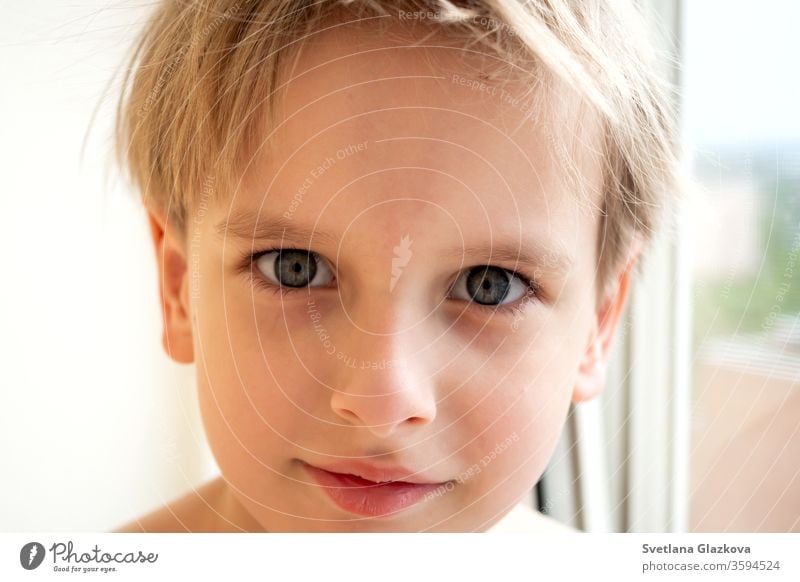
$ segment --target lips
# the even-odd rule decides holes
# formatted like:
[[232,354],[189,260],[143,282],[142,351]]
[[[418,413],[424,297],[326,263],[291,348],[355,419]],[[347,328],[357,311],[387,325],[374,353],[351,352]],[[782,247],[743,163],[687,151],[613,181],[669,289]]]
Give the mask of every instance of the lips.
[[328,472],[349,475],[358,477],[371,483],[402,482],[414,484],[439,484],[440,482],[422,477],[416,472],[401,466],[380,466],[362,462],[353,461],[345,463],[339,463],[317,467]]
[[304,467],[311,477],[337,506],[351,513],[374,517],[390,515],[401,511],[419,503],[440,490],[451,490],[450,482],[438,482],[422,477],[410,470],[403,467],[383,467],[357,462],[350,462],[327,466],[323,468],[304,463]]

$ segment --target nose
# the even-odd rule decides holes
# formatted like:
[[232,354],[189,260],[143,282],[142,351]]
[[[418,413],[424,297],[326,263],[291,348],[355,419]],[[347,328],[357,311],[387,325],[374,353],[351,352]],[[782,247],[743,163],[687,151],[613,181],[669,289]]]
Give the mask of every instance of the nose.
[[[348,338],[340,344],[346,351],[343,358],[336,363],[335,379],[330,404],[336,414],[353,426],[363,426],[379,438],[385,438],[424,427],[435,419],[437,407],[434,381],[421,353],[415,355],[414,351],[420,348],[421,332],[407,329],[403,330],[407,323],[394,318],[390,325],[380,325],[380,331],[365,328],[352,321],[348,327]],[[358,317],[362,322],[367,318]],[[383,307],[382,313],[388,313]]]

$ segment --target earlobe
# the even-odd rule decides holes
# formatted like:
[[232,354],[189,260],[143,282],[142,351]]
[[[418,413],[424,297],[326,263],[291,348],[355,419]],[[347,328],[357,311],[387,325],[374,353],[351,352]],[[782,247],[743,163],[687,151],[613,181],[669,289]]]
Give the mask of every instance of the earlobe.
[[600,394],[605,386],[608,361],[616,332],[627,301],[632,273],[638,257],[638,252],[625,266],[618,275],[616,287],[596,312],[586,351],[580,363],[573,393],[572,402],[577,403],[592,399]]
[[598,396],[604,387],[605,383],[606,369],[606,363],[602,348],[602,343],[600,335],[596,325],[595,325],[590,342],[583,359],[580,364],[573,392],[572,402],[576,403],[586,401]]
[[168,219],[167,215],[160,206],[153,202],[146,202],[145,206],[156,256],[163,326],[162,341],[163,347],[170,358],[179,363],[190,363],[194,361],[188,286],[189,280],[186,257],[180,234]]

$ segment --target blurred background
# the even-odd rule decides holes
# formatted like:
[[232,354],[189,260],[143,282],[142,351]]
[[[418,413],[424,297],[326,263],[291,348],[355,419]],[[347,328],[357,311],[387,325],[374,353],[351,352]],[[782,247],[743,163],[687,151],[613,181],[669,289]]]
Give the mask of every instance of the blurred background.
[[42,0],[8,5],[0,25],[0,115],[3,188],[0,197],[0,244],[5,272],[0,290],[0,453],[3,480],[0,501],[0,531],[106,531],[190,489],[215,472],[196,409],[192,368],[173,364],[163,352],[154,254],[141,204],[113,167],[111,129],[118,79],[118,68],[150,9],[149,3],[84,1],[75,3]]
[[800,531],[800,239],[800,77],[791,73],[793,60],[800,54],[800,39],[793,24],[800,21],[800,6],[795,2],[726,2],[705,0],[685,3],[684,100],[689,167],[699,186],[689,211],[694,241],[691,255],[693,318],[691,499],[690,528],[696,531]]
[[[800,52],[800,5],[792,1],[643,0],[657,45],[676,62],[663,65],[679,86],[684,167],[695,183],[672,236],[658,242],[642,280],[637,283],[616,350],[604,397],[573,409],[557,453],[529,502],[544,512],[587,531],[800,531],[800,114],[800,81],[792,66]],[[54,3],[39,0],[7,6],[0,28],[0,157],[3,169],[0,241],[5,272],[0,290],[0,450],[3,484],[0,500],[0,531],[107,531],[175,498],[217,474],[198,416],[191,367],[173,364],[162,352],[156,273],[146,223],[135,193],[121,180],[111,158],[111,125],[122,59],[152,6],[133,2]]]

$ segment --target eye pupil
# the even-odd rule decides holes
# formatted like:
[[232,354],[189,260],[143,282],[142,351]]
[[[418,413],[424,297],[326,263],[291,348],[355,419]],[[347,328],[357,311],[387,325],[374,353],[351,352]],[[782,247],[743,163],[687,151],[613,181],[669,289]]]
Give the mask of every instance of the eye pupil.
[[508,274],[504,269],[493,266],[477,267],[472,269],[469,274],[466,283],[468,292],[472,299],[479,303],[486,305],[496,305],[502,302],[509,290],[510,282]]
[[297,250],[284,250],[279,252],[275,259],[275,270],[276,276],[281,285],[285,285],[291,287],[303,287],[308,285],[313,280],[317,270],[317,263],[313,253]]

